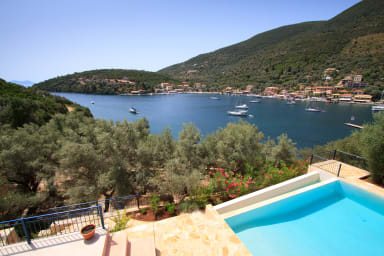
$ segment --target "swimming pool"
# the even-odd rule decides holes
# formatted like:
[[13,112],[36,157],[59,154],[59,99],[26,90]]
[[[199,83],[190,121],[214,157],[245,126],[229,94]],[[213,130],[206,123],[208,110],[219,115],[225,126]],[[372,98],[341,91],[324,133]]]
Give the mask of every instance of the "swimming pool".
[[247,247],[255,255],[268,256],[285,255],[289,256],[332,255],[384,255],[384,198],[375,195],[343,181],[335,181],[322,186],[235,216],[225,219],[228,224]]

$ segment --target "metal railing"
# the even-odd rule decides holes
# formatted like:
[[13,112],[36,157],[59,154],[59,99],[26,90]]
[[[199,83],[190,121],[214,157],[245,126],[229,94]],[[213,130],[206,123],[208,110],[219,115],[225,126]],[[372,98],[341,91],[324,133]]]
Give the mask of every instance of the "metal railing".
[[68,210],[72,210],[81,208],[95,206],[100,205],[104,213],[108,213],[108,216],[112,216],[116,214],[118,210],[131,209],[133,208],[136,209],[140,208],[140,199],[139,195],[130,195],[128,196],[116,197],[108,199],[93,201],[75,204],[66,205],[52,208],[49,209],[49,212],[59,212]]
[[312,154],[311,157],[310,164],[316,164],[316,168],[317,167],[324,170],[329,172],[337,176],[338,177],[340,176],[340,172],[342,165],[342,164],[332,159],[328,159],[319,155],[315,154]]
[[94,224],[97,226],[101,226],[104,230],[104,219],[101,205],[89,207],[65,211],[50,213],[48,214],[5,221],[0,222],[0,246],[3,246],[24,241],[26,241],[30,244],[32,239],[42,238],[57,235],[61,235],[80,231],[83,226],[90,224]]
[[367,169],[367,162],[366,158],[339,150],[333,150],[331,151],[325,151],[312,154],[310,160],[310,164],[316,164],[317,167],[332,173],[339,177],[342,166],[342,163],[348,164],[365,170]]
[[335,150],[334,157],[335,160],[351,165],[357,167],[361,169],[367,170],[368,168],[368,162],[366,158],[353,154],[339,150]]

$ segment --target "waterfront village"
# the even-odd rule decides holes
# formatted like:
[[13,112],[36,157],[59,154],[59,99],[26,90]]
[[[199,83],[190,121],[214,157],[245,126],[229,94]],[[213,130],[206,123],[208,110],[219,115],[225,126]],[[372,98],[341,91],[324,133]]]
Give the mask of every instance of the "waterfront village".
[[[290,90],[275,86],[265,88],[264,91],[256,91],[254,85],[247,85],[245,89],[236,89],[229,86],[221,91],[206,91],[206,84],[198,83],[190,84],[187,82],[183,82],[178,85],[173,85],[169,83],[161,83],[154,91],[155,94],[189,93],[213,93],[224,94],[256,96],[271,98],[305,100],[309,99],[313,101],[320,101],[336,103],[340,102],[351,103],[372,104],[372,95],[365,94],[365,89],[369,84],[363,82],[363,75],[359,74],[353,74],[346,76],[336,84],[332,84],[333,78],[327,74],[336,70],[335,68],[327,68],[324,72],[324,79],[326,85],[320,86],[301,84],[298,85],[299,90]],[[143,94],[144,90],[138,90],[136,91],[131,91],[131,95]],[[309,74],[306,78],[312,78]]]
[[[221,91],[211,90],[206,84],[197,82],[193,83],[189,82],[182,82],[178,85],[166,82],[163,82],[151,88],[151,90],[145,90],[140,87],[138,82],[129,80],[128,78],[114,79],[101,79],[77,78],[75,82],[80,84],[93,83],[91,82],[119,85],[119,95],[138,95],[179,94],[177,93],[222,94],[256,96],[270,98],[276,98],[298,100],[302,100],[321,101],[333,103],[340,103],[338,102],[350,103],[373,104],[372,96],[364,92],[369,87],[368,83],[363,82],[363,75],[354,73],[346,76],[335,83],[331,75],[339,71],[334,68],[326,68],[323,74],[323,81],[319,82],[314,81],[305,83],[300,83],[296,86],[291,86],[290,89],[274,86],[267,87],[262,90],[258,87],[250,84],[243,88],[239,88],[227,87]],[[313,76],[307,75],[305,78],[311,81]]]

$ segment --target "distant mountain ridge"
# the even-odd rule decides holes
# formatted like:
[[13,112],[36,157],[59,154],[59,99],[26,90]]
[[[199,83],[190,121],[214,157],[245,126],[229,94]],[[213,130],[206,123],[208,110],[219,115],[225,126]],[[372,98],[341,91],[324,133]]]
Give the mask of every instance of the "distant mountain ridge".
[[22,85],[25,87],[29,87],[35,84],[34,82],[27,80],[21,81],[15,80],[13,80],[8,82],[17,84]]
[[364,0],[328,21],[307,22],[293,25],[285,26],[259,34],[245,41],[208,53],[197,56],[184,62],[167,67],[159,71],[160,72],[187,81],[205,83],[212,88],[221,88],[226,86],[239,87],[250,84],[262,87],[270,85],[292,86],[296,84],[323,80],[324,70],[329,67],[333,67],[341,72],[334,74],[336,81],[353,72],[363,74],[365,81],[371,83],[381,80],[384,76],[384,0]]
[[54,92],[72,92],[81,93],[104,94],[122,94],[137,90],[142,90],[146,92],[152,92],[155,86],[163,82],[168,83],[179,83],[180,81],[169,76],[169,75],[153,72],[135,70],[115,69],[101,69],[99,70],[94,70],[71,74],[54,78],[35,84],[33,88]]

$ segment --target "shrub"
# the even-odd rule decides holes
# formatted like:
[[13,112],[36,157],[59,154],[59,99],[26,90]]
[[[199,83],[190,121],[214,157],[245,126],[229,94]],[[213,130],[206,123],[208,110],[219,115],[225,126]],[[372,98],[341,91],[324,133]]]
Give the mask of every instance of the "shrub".
[[117,212],[117,216],[113,218],[114,223],[115,221],[115,225],[114,228],[110,231],[113,232],[117,232],[125,229],[127,224],[131,217],[131,215],[127,215],[126,211],[125,209],[123,213],[122,216],[118,210]]
[[277,184],[284,181],[298,176],[306,173],[308,169],[308,162],[306,161],[300,161],[298,160],[289,166],[283,163],[279,165],[271,165],[267,167],[265,171],[262,171],[263,178],[262,187],[266,187],[272,185]]
[[232,171],[228,171],[220,168],[218,168],[214,171],[210,171],[209,174],[211,179],[210,182],[215,191],[219,193],[224,199],[232,199],[244,194],[246,194],[253,190],[256,186],[256,183],[252,177],[248,175],[243,176],[243,175],[236,173]]
[[143,208],[140,210],[142,215],[146,215],[147,211],[147,209],[145,208]]
[[175,212],[175,204],[173,203],[169,204],[168,202],[165,206],[166,211],[170,214],[173,215]]
[[210,196],[213,192],[213,191],[212,187],[208,186],[202,186],[194,189],[191,193],[191,200],[195,202],[199,207],[201,209],[205,208],[205,207],[209,202]]
[[157,194],[153,194],[151,198],[149,199],[150,205],[151,210],[153,211],[156,216],[159,210],[159,206],[160,200]]
[[185,212],[187,213],[195,211],[200,209],[199,204],[192,200],[186,200],[188,201],[184,201],[178,205],[178,210],[179,208],[180,212]]

